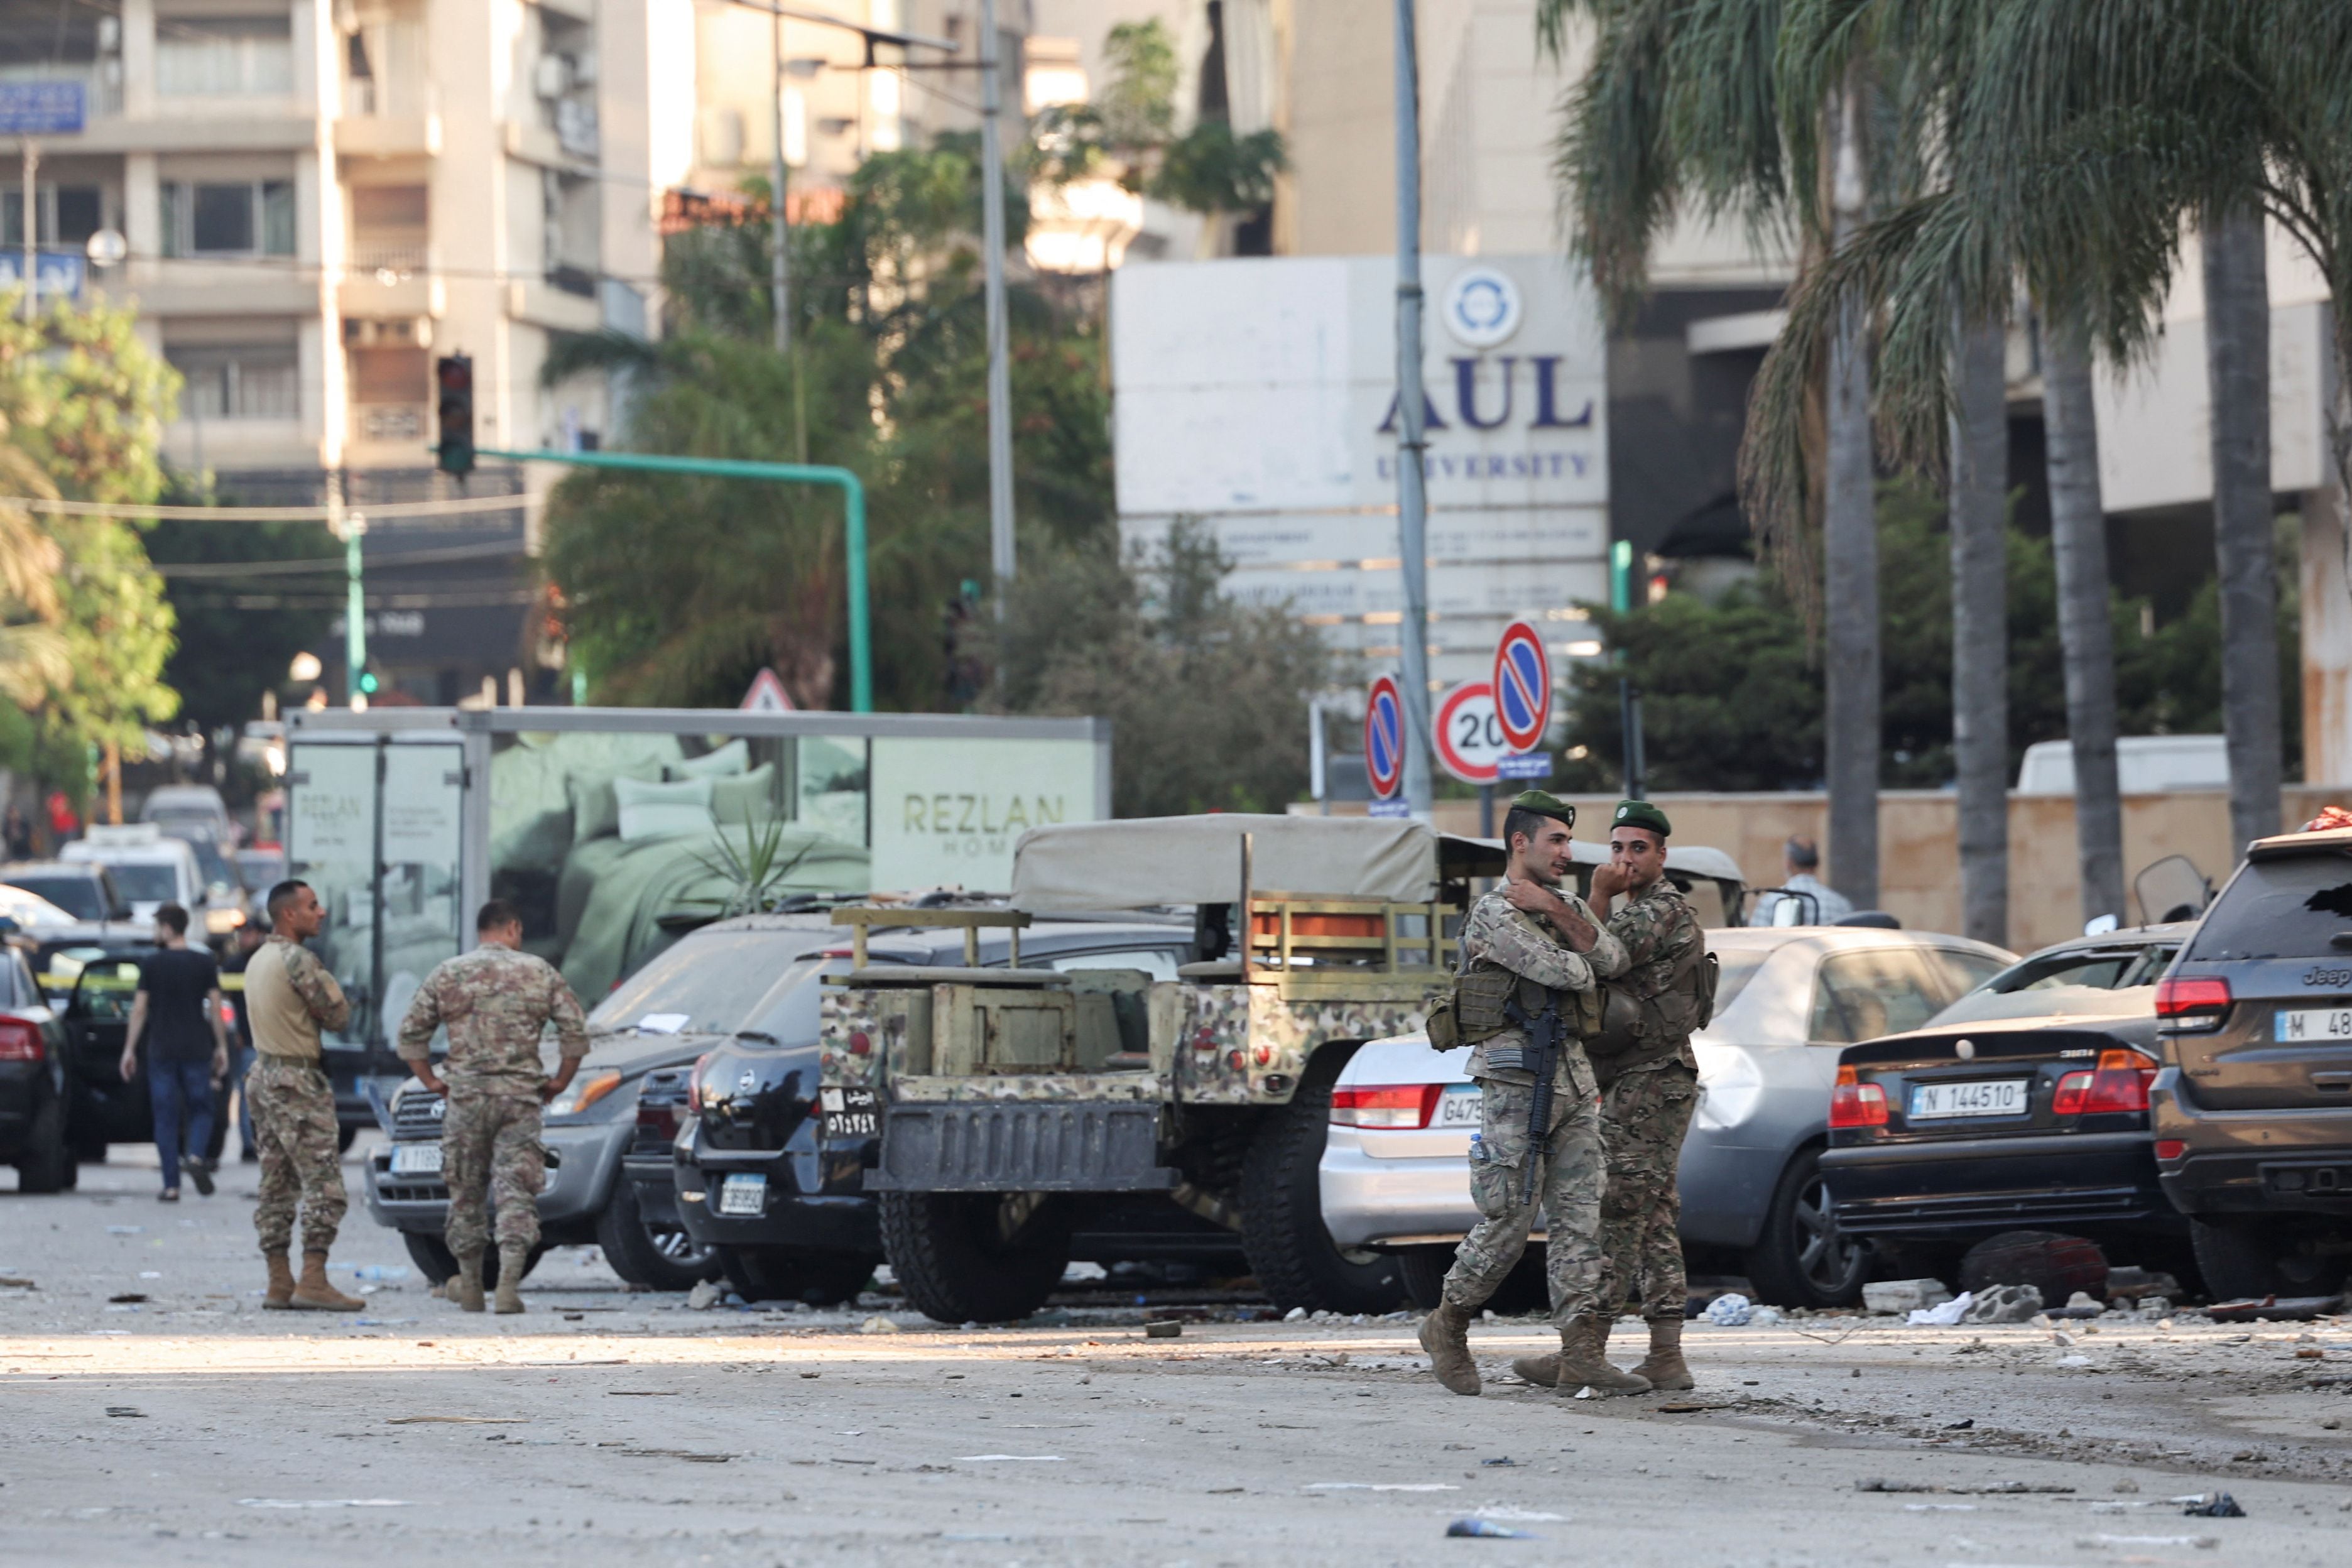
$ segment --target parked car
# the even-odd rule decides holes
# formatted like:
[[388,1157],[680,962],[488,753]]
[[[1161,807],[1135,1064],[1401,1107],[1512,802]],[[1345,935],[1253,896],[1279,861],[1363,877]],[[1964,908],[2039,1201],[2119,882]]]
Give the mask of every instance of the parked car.
[[218,943],[226,941],[250,916],[253,900],[238,869],[225,849],[225,841],[204,828],[172,825],[163,828],[167,837],[185,844],[195,858],[203,886],[202,938]]
[[95,926],[134,922],[131,905],[106,867],[87,861],[20,861],[0,868],[0,881],[36,896],[62,910],[76,920]]
[[[866,1139],[828,1142],[823,1136],[818,1067],[822,976],[848,973],[854,962],[845,931],[831,928],[814,942],[803,939],[779,980],[694,1068],[688,1119],[676,1142],[676,1209],[688,1234],[713,1247],[730,1282],[748,1300],[795,1298],[825,1304],[852,1297],[882,1258],[876,1198],[864,1191]],[[1019,934],[1024,969],[1134,971],[1171,982],[1192,952],[1194,930],[1188,916],[1156,920],[1130,915],[1116,921],[1042,921]],[[1193,1256],[1223,1259],[1240,1272],[1238,1238],[1231,1232],[1159,1200],[1112,1205],[1089,1224],[1092,1234],[1126,1237],[1088,1257]],[[877,927],[869,940],[870,964],[963,965],[964,930]],[[1009,957],[1007,932],[1000,927],[979,932],[977,957],[982,968],[1003,968]]]
[[70,929],[79,923],[75,916],[36,893],[15,886],[0,884],[0,918],[13,922],[17,932],[40,932]]
[[[588,1016],[592,1047],[567,1090],[548,1105],[543,1139],[549,1174],[538,1205],[544,1246],[598,1244],[611,1267],[626,1280],[680,1290],[718,1271],[716,1258],[701,1244],[685,1245],[677,1228],[663,1222],[646,1229],[632,1184],[621,1179],[623,1159],[636,1140],[638,1094],[646,1076],[660,1068],[686,1068],[746,1022],[801,951],[838,940],[824,912],[745,916],[692,931],[616,986]],[[444,1101],[411,1079],[397,1089],[390,1105],[390,1146],[369,1157],[365,1200],[378,1223],[397,1230],[420,1269],[438,1284],[457,1270],[443,1238],[448,1192],[440,1175],[439,1135]]]
[[129,903],[133,920],[148,922],[163,902],[176,902],[201,920],[207,909],[205,879],[194,852],[182,840],[166,836],[150,824],[121,828],[93,826],[87,837],[66,844],[58,853],[64,862],[104,865]]
[[21,1194],[51,1193],[74,1186],[79,1171],[69,1145],[71,1109],[68,1079],[68,1040],[64,1023],[41,990],[24,953],[12,946],[0,946],[0,1162],[16,1166]]
[[2352,829],[2281,835],[2255,841],[2159,984],[2156,1002],[2163,1058],[2151,1090],[2156,1159],[2166,1194],[2191,1222],[2191,1239],[2208,1289],[2218,1298],[2328,1295],[2341,1289],[2352,1254]]
[[1842,1052],[1829,1112],[1830,1147],[1820,1158],[1841,1233],[1902,1246],[1917,1271],[1950,1279],[1960,1255],[1972,1243],[2015,1227],[2055,1229],[2093,1238],[2119,1259],[2160,1268],[2193,1282],[2187,1226],[2162,1193],[2151,1141],[2147,1089],[2158,1069],[2157,984],[2193,927],[2176,924],[2104,932],[2048,947],[1994,976],[1918,1029],[1849,1047]]
[[[1840,1047],[1920,1024],[2014,961],[2013,953],[1961,937],[1870,928],[1809,927],[1711,930],[1706,941],[1722,963],[1714,1021],[1694,1038],[1703,1096],[1681,1156],[1682,1237],[1696,1268],[1721,1266],[1747,1277],[1759,1299],[1780,1306],[1828,1307],[1855,1301],[1872,1262],[1866,1243],[1836,1229],[1819,1165]],[[1479,1123],[1479,1092],[1467,1075],[1468,1047],[1440,1054],[1417,1034],[1366,1044],[1346,1065],[1334,1086],[1329,1132],[1319,1170],[1325,1223],[1340,1247],[1399,1251],[1408,1289],[1422,1306],[1433,1306],[1454,1245],[1478,1218],[1469,1194],[1466,1148]]]

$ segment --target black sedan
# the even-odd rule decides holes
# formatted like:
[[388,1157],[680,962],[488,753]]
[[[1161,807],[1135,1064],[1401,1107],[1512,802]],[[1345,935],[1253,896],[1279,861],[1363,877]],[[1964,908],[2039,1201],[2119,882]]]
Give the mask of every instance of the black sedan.
[[1820,1161],[1840,1230],[1897,1246],[1929,1272],[1944,1273],[1970,1244],[2003,1231],[2029,1227],[2086,1236],[2125,1260],[2167,1268],[2189,1280],[2185,1226],[2158,1186],[2148,1111],[2148,1087],[2158,1068],[2155,1013],[2156,984],[2191,928],[2173,924],[2091,935],[2041,951],[1991,978],[1918,1029],[1852,1046],[1843,1050],[1830,1111],[1830,1146]]
[[20,1193],[50,1193],[73,1186],[79,1171],[70,1149],[72,1103],[68,1036],[62,1019],[41,990],[22,950],[12,943],[0,946],[0,1163],[16,1166]]

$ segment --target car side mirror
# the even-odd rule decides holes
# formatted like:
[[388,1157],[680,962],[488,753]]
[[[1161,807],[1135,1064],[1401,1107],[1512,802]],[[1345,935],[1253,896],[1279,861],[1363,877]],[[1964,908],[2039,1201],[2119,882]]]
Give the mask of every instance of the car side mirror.
[[0,937],[16,936],[22,928],[15,918],[0,914]]
[[2106,913],[2095,917],[2085,922],[2083,932],[2086,937],[2110,933],[2119,929],[2120,920],[2115,913]]

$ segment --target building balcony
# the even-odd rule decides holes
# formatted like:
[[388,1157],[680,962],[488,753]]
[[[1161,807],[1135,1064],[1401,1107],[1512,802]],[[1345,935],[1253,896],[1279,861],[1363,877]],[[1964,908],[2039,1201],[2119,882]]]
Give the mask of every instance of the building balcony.
[[344,317],[361,320],[404,320],[444,315],[446,308],[446,288],[436,270],[436,258],[432,246],[409,242],[372,242],[363,237],[354,238],[338,289],[340,310]]
[[336,126],[335,147],[342,155],[381,158],[438,155],[442,151],[443,125],[434,84],[395,77],[346,79],[342,116]]
[[301,266],[294,257],[257,257],[235,258],[139,258],[109,271],[105,292],[135,300],[142,313],[159,316],[314,315],[319,307],[315,271]]
[[528,324],[561,331],[588,333],[598,331],[604,325],[601,305],[593,293],[583,296],[551,279],[510,281],[508,285],[508,315]]

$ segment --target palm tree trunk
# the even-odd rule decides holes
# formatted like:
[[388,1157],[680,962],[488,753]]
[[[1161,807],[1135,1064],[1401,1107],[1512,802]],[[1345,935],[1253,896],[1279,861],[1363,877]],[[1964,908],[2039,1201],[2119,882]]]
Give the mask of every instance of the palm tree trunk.
[[2045,440],[2067,721],[2074,760],[2081,908],[2085,920],[2125,913],[2121,809],[2116,751],[2117,714],[2109,582],[2089,343],[2080,320],[2066,318],[2048,322],[2043,371]]
[[1958,845],[1964,935],[1999,945],[2008,943],[2008,738],[2006,592],[2007,434],[2004,328],[1998,321],[1967,325],[1958,340],[1958,401],[1952,439],[1948,518],[1952,567],[1952,684]]
[[[1825,612],[1825,772],[1827,787],[1830,882],[1859,908],[1875,908],[1879,900],[1877,799],[1882,737],[1879,587],[1866,321],[1851,306],[1842,321],[1830,356],[1826,405],[1826,461],[1822,526]],[[1834,236],[1841,242],[1864,216],[1864,184],[1857,120],[1861,95],[1858,76],[1852,76],[1832,105]]]
[[2231,784],[2231,828],[2237,846],[2280,830],[2282,761],[2273,521],[2270,472],[2269,321],[2263,227],[2259,213],[2241,210],[2207,216],[2202,237],[2209,372],[2214,520],[2222,642],[2221,694]]

